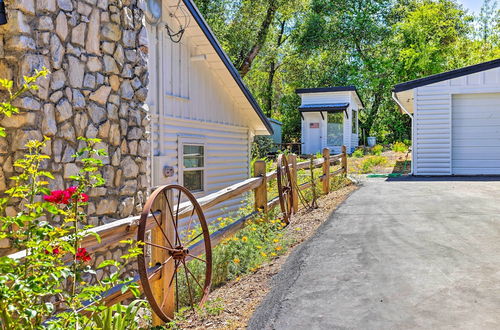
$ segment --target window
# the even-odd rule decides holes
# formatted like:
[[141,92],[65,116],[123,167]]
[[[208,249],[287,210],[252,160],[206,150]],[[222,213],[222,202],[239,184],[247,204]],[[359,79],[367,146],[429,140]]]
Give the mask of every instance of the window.
[[352,113],[352,134],[358,134],[358,112],[353,110]]
[[205,146],[202,144],[190,144],[186,143],[182,145],[182,166],[183,186],[193,192],[198,192],[204,190],[205,157]]
[[327,146],[339,146],[343,145],[343,123],[344,115],[342,111],[338,113],[328,113],[327,120]]

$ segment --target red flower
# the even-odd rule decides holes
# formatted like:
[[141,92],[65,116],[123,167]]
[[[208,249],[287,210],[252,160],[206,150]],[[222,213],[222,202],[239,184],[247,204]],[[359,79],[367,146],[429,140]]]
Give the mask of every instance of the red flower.
[[[61,254],[60,253],[61,251],[59,246],[55,246],[57,247],[53,247],[52,250],[52,254],[55,255]],[[45,254],[50,254],[51,252],[47,250],[45,250]]]
[[86,249],[87,248],[78,248],[76,255],[76,259],[83,262],[87,262],[91,260],[91,258]]
[[[50,195],[48,195],[44,196],[44,200],[55,204],[69,204],[72,199],[76,199],[77,197],[73,195],[75,195],[78,189],[78,187],[70,187],[65,190],[58,190],[52,191]],[[79,195],[81,197],[77,200],[80,202],[86,202],[89,200],[89,196],[83,193]]]

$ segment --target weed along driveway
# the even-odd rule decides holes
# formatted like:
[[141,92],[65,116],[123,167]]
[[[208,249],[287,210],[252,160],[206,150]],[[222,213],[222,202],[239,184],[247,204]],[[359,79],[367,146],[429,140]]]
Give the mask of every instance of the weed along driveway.
[[273,281],[273,288],[251,319],[250,329],[454,329],[499,329],[500,323],[500,178],[403,178],[398,180],[364,179],[362,188],[357,191],[341,206],[310,240],[294,251]]

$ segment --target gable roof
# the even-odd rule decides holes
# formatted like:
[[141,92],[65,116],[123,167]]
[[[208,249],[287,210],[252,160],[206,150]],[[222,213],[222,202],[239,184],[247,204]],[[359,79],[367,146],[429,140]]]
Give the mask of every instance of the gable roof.
[[317,93],[340,92],[344,92],[346,91],[355,93],[361,104],[362,108],[365,108],[364,103],[358,92],[356,87],[351,85],[352,86],[337,86],[333,87],[311,88],[306,88],[296,89],[296,93],[298,94]]
[[239,73],[223,49],[212,31],[192,0],[183,0],[183,2],[203,32],[233,78],[238,86],[241,90],[252,107],[263,123],[270,134],[274,133],[273,129],[270,123],[253,96],[243,81]]
[[406,82],[399,84],[394,87],[393,92],[397,93],[432,84],[476,73],[500,67],[500,59],[496,59],[491,61],[478,64],[434,75]]

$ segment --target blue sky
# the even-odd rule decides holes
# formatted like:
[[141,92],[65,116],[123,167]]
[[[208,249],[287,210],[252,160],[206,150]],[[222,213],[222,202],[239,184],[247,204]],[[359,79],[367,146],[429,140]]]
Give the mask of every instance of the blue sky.
[[462,3],[463,4],[465,8],[470,9],[470,11],[477,13],[479,13],[481,7],[483,3],[483,1],[481,0],[459,0],[458,2]]

